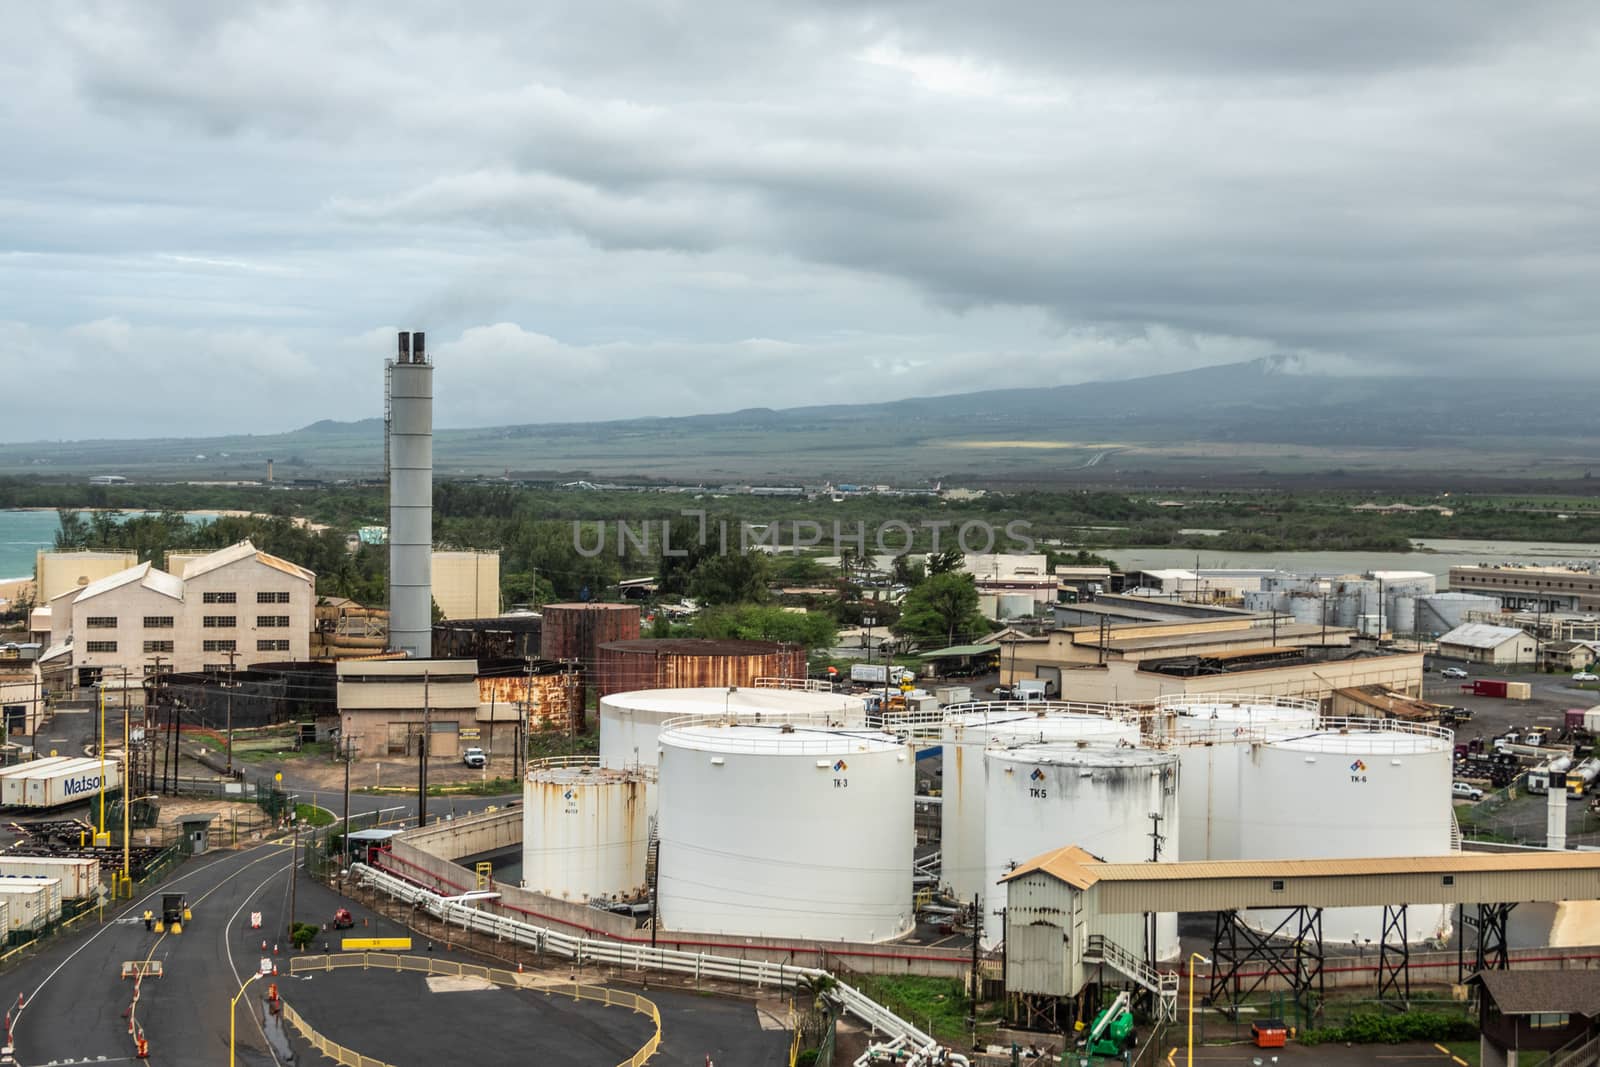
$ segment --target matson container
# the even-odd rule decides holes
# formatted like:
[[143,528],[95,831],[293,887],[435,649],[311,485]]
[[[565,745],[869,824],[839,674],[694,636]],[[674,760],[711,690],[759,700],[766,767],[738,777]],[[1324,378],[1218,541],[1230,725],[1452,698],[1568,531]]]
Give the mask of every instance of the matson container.
[[60,767],[48,768],[37,774],[23,777],[24,785],[21,807],[48,809],[88,799],[99,795],[103,787],[107,792],[121,787],[121,762],[108,759],[102,764],[100,760],[84,758]]
[[0,854],[0,877],[10,876],[35,878],[42,877],[60,879],[62,897],[70,900],[95,897],[100,889],[100,865],[98,859],[86,858]]
[[62,914],[61,882],[57,879],[36,878],[0,877],[0,897],[6,898],[10,911],[9,930],[37,930],[48,924],[59,920]]
[[0,770],[0,806],[22,806],[26,779],[36,774],[75,762],[82,757],[70,757],[54,756],[19,764]]

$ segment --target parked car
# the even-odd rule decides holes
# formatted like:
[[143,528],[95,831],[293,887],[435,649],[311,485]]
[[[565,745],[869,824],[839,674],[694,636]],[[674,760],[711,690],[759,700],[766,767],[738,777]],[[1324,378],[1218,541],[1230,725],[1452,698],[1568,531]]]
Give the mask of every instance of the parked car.
[[1452,795],[1456,798],[1478,801],[1482,800],[1484,795],[1483,790],[1464,781],[1455,781],[1452,786]]
[[1600,675],[1586,671],[1580,671],[1572,675],[1572,680],[1578,682],[1600,682]]
[[465,765],[474,769],[483,769],[487,763],[487,756],[481,747],[470,747],[465,750],[462,757]]
[[1469,673],[1466,669],[1459,667],[1449,667],[1441,670],[1441,676],[1446,678],[1459,679],[1464,679],[1469,677]]

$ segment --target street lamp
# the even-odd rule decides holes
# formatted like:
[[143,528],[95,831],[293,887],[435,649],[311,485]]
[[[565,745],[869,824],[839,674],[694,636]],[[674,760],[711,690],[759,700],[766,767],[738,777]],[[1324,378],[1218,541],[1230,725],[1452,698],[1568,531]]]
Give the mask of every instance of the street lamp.
[[1191,952],[1188,962],[1188,977],[1189,981],[1188,996],[1187,1027],[1188,1032],[1187,1039],[1186,1067],[1193,1067],[1193,1046],[1194,996],[1195,976],[1194,965],[1196,961],[1210,965],[1212,960],[1198,953]]
[[229,1067],[235,1067],[236,1022],[236,1005],[250,984],[262,977],[262,972],[258,970],[245,979],[230,1003],[229,1056],[228,1061]]

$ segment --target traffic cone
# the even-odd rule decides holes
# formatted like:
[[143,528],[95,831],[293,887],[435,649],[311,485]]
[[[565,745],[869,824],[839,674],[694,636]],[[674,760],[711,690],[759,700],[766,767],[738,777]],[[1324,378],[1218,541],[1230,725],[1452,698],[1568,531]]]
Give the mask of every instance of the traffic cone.
[[274,943],[272,947],[272,952],[274,956],[278,955],[279,951],[279,947],[277,943]]
[[517,973],[520,974],[524,973],[524,967],[520,960],[517,964]]
[[267,940],[263,939],[261,943],[261,949],[263,952],[267,950],[268,944]]
[[275,962],[272,967],[271,975],[274,977],[278,976],[279,972],[278,967]]

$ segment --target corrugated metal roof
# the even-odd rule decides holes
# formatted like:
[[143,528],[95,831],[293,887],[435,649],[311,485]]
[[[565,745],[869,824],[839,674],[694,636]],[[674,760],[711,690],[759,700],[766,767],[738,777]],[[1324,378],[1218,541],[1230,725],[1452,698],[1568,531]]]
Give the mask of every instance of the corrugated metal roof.
[[252,542],[247,539],[199,558],[191,560],[186,564],[182,576],[183,580],[190,580],[228,565],[253,558],[259,563],[306,581],[314,581],[315,575],[311,571],[275,556],[256,549]]
[[1079,889],[1085,889],[1094,884],[1097,878],[1090,867],[1097,869],[1102,866],[1097,857],[1078,846],[1066,846],[1041,855],[1016,867],[1000,881],[1007,882],[1037,871],[1041,871]]
[[1109,864],[1092,861],[1087,871],[1096,881],[1209,880],[1252,878],[1340,877],[1403,873],[1438,874],[1591,870],[1600,871],[1600,853],[1566,852],[1561,853],[1457,854],[1433,857],[1378,857],[1349,859],[1213,861],[1171,863],[1129,863]]
[[72,602],[77,603],[128,584],[142,581],[153,565],[148,561],[93,582],[79,589]]
[[1513,639],[1524,636],[1525,632],[1519,628],[1498,626],[1485,623],[1469,623],[1458,627],[1438,639],[1439,644],[1485,649],[1495,648]]

